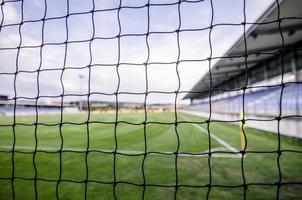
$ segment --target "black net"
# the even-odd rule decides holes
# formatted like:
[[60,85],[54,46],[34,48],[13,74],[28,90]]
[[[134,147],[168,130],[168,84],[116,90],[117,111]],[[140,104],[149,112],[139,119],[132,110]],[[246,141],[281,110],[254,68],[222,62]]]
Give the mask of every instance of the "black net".
[[[2,0],[1,6],[0,45],[1,62],[0,67],[1,92],[11,96],[0,101],[2,111],[11,117],[2,117],[1,123],[0,192],[1,199],[67,199],[75,193],[79,198],[130,199],[220,199],[224,197],[231,199],[262,199],[267,197],[288,199],[301,197],[302,175],[300,170],[302,152],[300,140],[287,138],[281,134],[301,138],[301,32],[302,19],[299,11],[300,1],[276,0],[256,21],[247,20],[247,6],[251,1],[245,0],[230,2],[211,0],[149,1],[145,2],[117,1],[89,1],[90,6],[84,7],[80,1],[57,1],[55,6],[51,0],[38,1]],[[121,138],[126,125],[130,129],[140,128],[140,138],[143,142],[141,151],[126,148]],[[154,149],[151,135],[161,131],[160,126],[172,127],[174,142],[173,150],[167,148],[172,141],[168,136],[153,143],[163,143],[163,148]],[[165,86],[170,79],[174,80],[174,90],[152,87],[150,70],[155,66],[161,67],[163,72],[154,75],[162,78],[159,85]],[[133,75],[132,79],[139,77],[142,81],[134,86],[142,91],[127,91],[123,76],[138,67],[142,72]],[[186,66],[194,65],[203,72],[192,76],[203,77],[191,91],[184,82],[189,82],[190,76],[186,76]],[[81,145],[73,148],[67,148],[73,137],[68,133],[82,130]],[[206,145],[206,151],[185,149],[181,145],[191,138],[199,146]],[[102,79],[102,74],[96,71],[104,68],[115,69],[105,82],[96,83],[94,79]],[[276,133],[262,133],[265,138],[257,140],[253,134],[254,129],[247,128],[245,124]],[[95,139],[95,134],[107,134],[112,136],[111,145]],[[72,167],[80,166],[81,170],[72,172],[81,178],[67,177],[65,165]],[[34,117],[28,120],[19,116],[26,107],[32,107]],[[78,107],[80,111],[76,118],[67,118],[65,109]],[[140,121],[126,119],[123,115],[130,110],[138,111],[131,115],[141,115]],[[169,121],[149,113],[152,109],[169,115]],[[95,112],[100,106],[109,119],[95,117]],[[199,134],[205,134],[206,138],[194,139],[192,129],[194,125]],[[154,104],[149,98],[156,95],[167,104]],[[58,111],[59,115],[42,115],[45,108]],[[124,45],[134,45],[143,44],[143,49],[124,49]],[[39,41],[31,41],[25,30],[39,37]],[[236,137],[231,134],[235,130],[232,124],[241,124]],[[203,117],[194,117],[185,113],[198,112],[204,113]],[[20,134],[20,128],[26,134],[31,135],[31,141],[27,143],[24,135]],[[135,146],[136,137],[128,139],[128,146]],[[141,99],[141,103],[126,105],[128,101]],[[55,105],[42,104],[48,99],[56,101]],[[81,82],[81,92],[71,88]],[[191,105],[180,102],[183,98],[192,100]],[[44,131],[48,135],[46,141],[39,140]],[[155,40],[159,43],[155,53],[152,49]],[[216,132],[231,132],[224,138]],[[76,23],[84,30],[84,34],[74,27]],[[25,87],[26,81],[31,82],[32,90]],[[104,91],[102,85],[110,85],[111,89]],[[69,56],[72,48],[77,49],[76,54]],[[228,51],[235,38],[239,38],[234,46]],[[218,47],[229,40],[227,48]],[[258,7],[264,7],[263,1],[257,1]],[[29,63],[27,68],[21,63],[24,59]],[[119,162],[123,162],[128,171],[121,168]],[[139,182],[130,179],[136,176],[140,176]],[[104,166],[109,166],[107,171],[98,170]],[[106,101],[98,102],[96,97],[102,97]],[[44,67],[51,59],[53,66]],[[108,174],[112,174],[112,179],[103,179]],[[227,13],[218,13],[222,6]],[[242,146],[228,145],[235,141]],[[201,158],[206,160],[205,164],[199,165]],[[156,165],[148,166],[151,158]],[[183,37],[188,37],[187,44],[183,43]],[[166,180],[165,175],[170,173],[174,174]],[[226,128],[215,129],[224,123]],[[103,126],[102,130],[95,131],[97,126]],[[60,92],[53,95],[53,88]],[[167,40],[171,48],[166,50]],[[134,59],[143,53],[142,59]],[[104,147],[95,147],[98,142]],[[185,139],[182,132],[188,132]],[[170,165],[165,159],[172,159]],[[156,8],[161,15],[156,16]],[[106,132],[105,126],[112,128]],[[28,168],[33,170],[23,174]],[[242,14],[233,16],[236,11]],[[236,36],[229,39],[228,34]],[[128,161],[137,158],[137,162]],[[77,78],[64,79],[69,76]],[[48,161],[56,158],[56,162]],[[237,181],[231,182],[235,176]],[[125,157],[129,160],[120,161]],[[204,42],[198,43],[199,38]]]

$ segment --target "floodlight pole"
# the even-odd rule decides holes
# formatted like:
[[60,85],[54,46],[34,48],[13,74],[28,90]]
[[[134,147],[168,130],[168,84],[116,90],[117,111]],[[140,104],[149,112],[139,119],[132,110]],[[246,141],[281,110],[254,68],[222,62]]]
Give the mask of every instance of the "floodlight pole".
[[80,74],[79,73],[80,85],[80,95],[79,110],[81,114],[83,108],[82,95],[83,91],[81,90],[83,90],[82,85],[82,81],[84,77],[84,75]]

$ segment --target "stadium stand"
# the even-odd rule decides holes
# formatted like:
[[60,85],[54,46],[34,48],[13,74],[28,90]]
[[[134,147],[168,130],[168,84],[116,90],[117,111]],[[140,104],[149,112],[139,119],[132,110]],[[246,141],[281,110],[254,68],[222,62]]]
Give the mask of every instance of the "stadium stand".
[[[271,88],[245,94],[245,98],[246,102],[245,110],[246,114],[252,114],[268,116],[276,116],[278,111],[280,102],[280,96],[281,88]],[[282,102],[282,108],[283,114],[288,115],[298,115],[302,107],[302,101],[300,92],[302,91],[302,85],[295,84],[293,85],[289,85],[284,88]],[[243,95],[237,95],[231,97],[223,98],[216,100],[212,101],[212,111],[219,113],[230,113],[234,114],[239,113],[242,109]],[[209,112],[209,102],[206,98],[206,101],[197,104],[189,107],[189,109],[193,110],[200,109],[198,110]]]
[[[225,55],[212,66],[211,71],[204,75],[199,81],[183,99],[191,99],[191,104],[185,110],[197,113],[208,118],[211,109],[213,119],[234,121],[239,120],[240,112],[244,111],[246,118],[265,120],[274,119],[282,116],[282,123],[279,133],[296,137],[302,138],[301,116],[302,100],[302,87],[301,82],[302,78],[302,26],[301,22],[298,18],[302,16],[302,11],[298,7],[299,1],[295,0],[293,1],[283,1],[280,5],[280,14],[276,5],[273,5],[257,20],[258,24],[251,26],[247,32],[227,51]],[[255,120],[246,124],[256,128],[274,132],[278,132],[276,122],[274,126],[269,125],[265,126]],[[279,25],[271,22],[277,19],[279,14],[283,18]],[[299,16],[296,19],[292,16]]]

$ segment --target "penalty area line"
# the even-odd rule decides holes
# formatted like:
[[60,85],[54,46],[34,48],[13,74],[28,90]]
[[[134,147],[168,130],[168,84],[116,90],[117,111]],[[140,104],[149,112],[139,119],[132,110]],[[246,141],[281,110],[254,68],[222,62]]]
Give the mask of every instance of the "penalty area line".
[[[208,151],[203,151],[205,152],[192,152],[188,153],[180,152],[176,155],[179,157],[208,157]],[[213,148],[211,152],[215,154],[212,154],[212,157],[217,157],[234,158],[238,158],[237,154],[221,153],[215,153],[215,151],[218,151],[222,149],[220,148]],[[129,150],[117,150],[116,153],[118,154],[122,154],[135,156],[144,155],[145,152],[141,151]],[[60,150],[59,148],[51,147],[39,147],[35,150],[40,151],[44,151],[54,153],[58,152]],[[176,153],[174,152],[163,151],[159,151],[157,152],[146,152],[150,154],[150,155],[157,156],[173,155]],[[78,148],[72,148],[66,147],[62,149],[63,153],[65,151],[72,151],[81,153],[82,152],[86,152],[87,150],[88,149]],[[15,146],[14,150],[29,150],[34,151],[35,149],[34,147],[30,146]],[[100,153],[113,153],[114,151],[115,150],[101,149],[89,148],[89,151],[100,151]],[[0,149],[5,150],[12,150],[13,147],[8,145],[0,145]]]
[[[218,142],[220,144],[225,147],[229,150],[233,152],[239,153],[239,151],[235,148],[229,144],[227,143],[217,136],[215,134],[211,133],[210,136],[212,138]],[[200,126],[201,125],[196,124],[192,124],[194,127],[200,130],[206,134],[207,135],[209,135],[207,130]],[[181,116],[186,120],[188,120],[188,118],[184,116]],[[237,154],[235,154],[240,157],[242,156]]]

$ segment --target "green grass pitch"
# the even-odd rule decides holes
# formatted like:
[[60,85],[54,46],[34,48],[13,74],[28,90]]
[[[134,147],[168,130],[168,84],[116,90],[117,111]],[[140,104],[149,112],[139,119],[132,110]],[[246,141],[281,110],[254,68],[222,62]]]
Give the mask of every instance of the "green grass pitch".
[[[62,127],[63,149],[68,150],[62,153],[61,162],[62,171],[58,191],[59,199],[85,199],[85,179],[88,175],[87,190],[87,199],[114,199],[113,193],[114,167],[113,169],[114,158],[113,154],[108,152],[115,150],[114,124],[110,123],[115,121],[115,114],[91,114],[89,126],[89,147],[92,151],[87,154],[87,167],[86,163],[86,152],[80,152],[87,148],[87,124],[79,125],[75,124],[85,122],[88,116],[84,114],[78,115],[65,115],[62,121],[67,122]],[[15,144],[17,152],[14,153],[14,191],[16,199],[35,199],[35,187],[33,179],[35,175],[35,163],[37,175],[37,199],[55,199],[57,182],[60,175],[60,159],[58,150],[61,144],[59,126],[54,125],[60,121],[60,115],[45,115],[39,117],[39,124],[36,130],[34,125],[35,117],[17,117],[15,129]],[[178,182],[177,199],[205,199],[209,189],[207,185],[212,181],[208,199],[243,199],[243,176],[241,168],[241,157],[234,154],[214,153],[209,162],[209,156],[179,156],[177,160]],[[278,138],[276,134],[246,128],[247,144],[247,151],[262,151],[267,153],[247,153],[244,157],[243,164],[245,181],[249,185],[247,191],[247,199],[275,199],[279,177],[276,153],[269,151],[276,151],[278,144]],[[175,168],[175,155],[166,155],[148,154],[144,163],[144,172],[146,180],[145,199],[174,199],[176,177]],[[115,176],[117,183],[115,189],[116,199],[126,199],[131,200],[142,199],[143,185],[142,163],[145,155],[131,156],[116,154]],[[146,130],[147,152],[176,152],[178,145],[174,124],[169,124],[175,121],[174,113],[148,113],[148,122],[165,122],[166,124],[147,123]],[[144,152],[145,147],[144,138],[144,125],[139,123],[144,121],[144,113],[137,113],[133,114],[120,114],[119,120],[134,123],[130,124],[121,122],[117,124],[116,134],[117,148],[120,152],[135,154]],[[13,171],[12,165],[13,127],[4,125],[12,124],[12,117],[0,117],[0,125],[0,195],[0,199],[12,199],[12,184],[11,179]],[[179,152],[194,153],[206,153],[209,148],[209,136],[199,128],[190,123],[179,123],[177,127],[179,138]],[[281,182],[302,182],[302,154],[283,151],[280,158]],[[211,122],[209,127],[212,135],[214,135],[228,145],[238,150],[240,147],[239,126],[222,122]],[[280,199],[299,199],[302,195],[302,186],[298,184],[281,185],[280,192]],[[302,150],[302,141],[281,136],[281,150]],[[231,150],[211,136],[211,151],[229,151]],[[196,122],[204,122],[203,118],[182,113],[178,113],[178,121],[190,120]],[[33,151],[36,140],[39,151],[34,156]],[[196,125],[207,129],[206,123]],[[262,183],[270,184],[272,186],[258,185]],[[101,150],[106,152],[102,153],[93,150]],[[192,184],[196,187],[184,187]],[[157,185],[164,185],[167,187],[157,187]],[[211,180],[210,177],[209,164],[211,169]],[[96,123],[101,121],[106,123]]]

